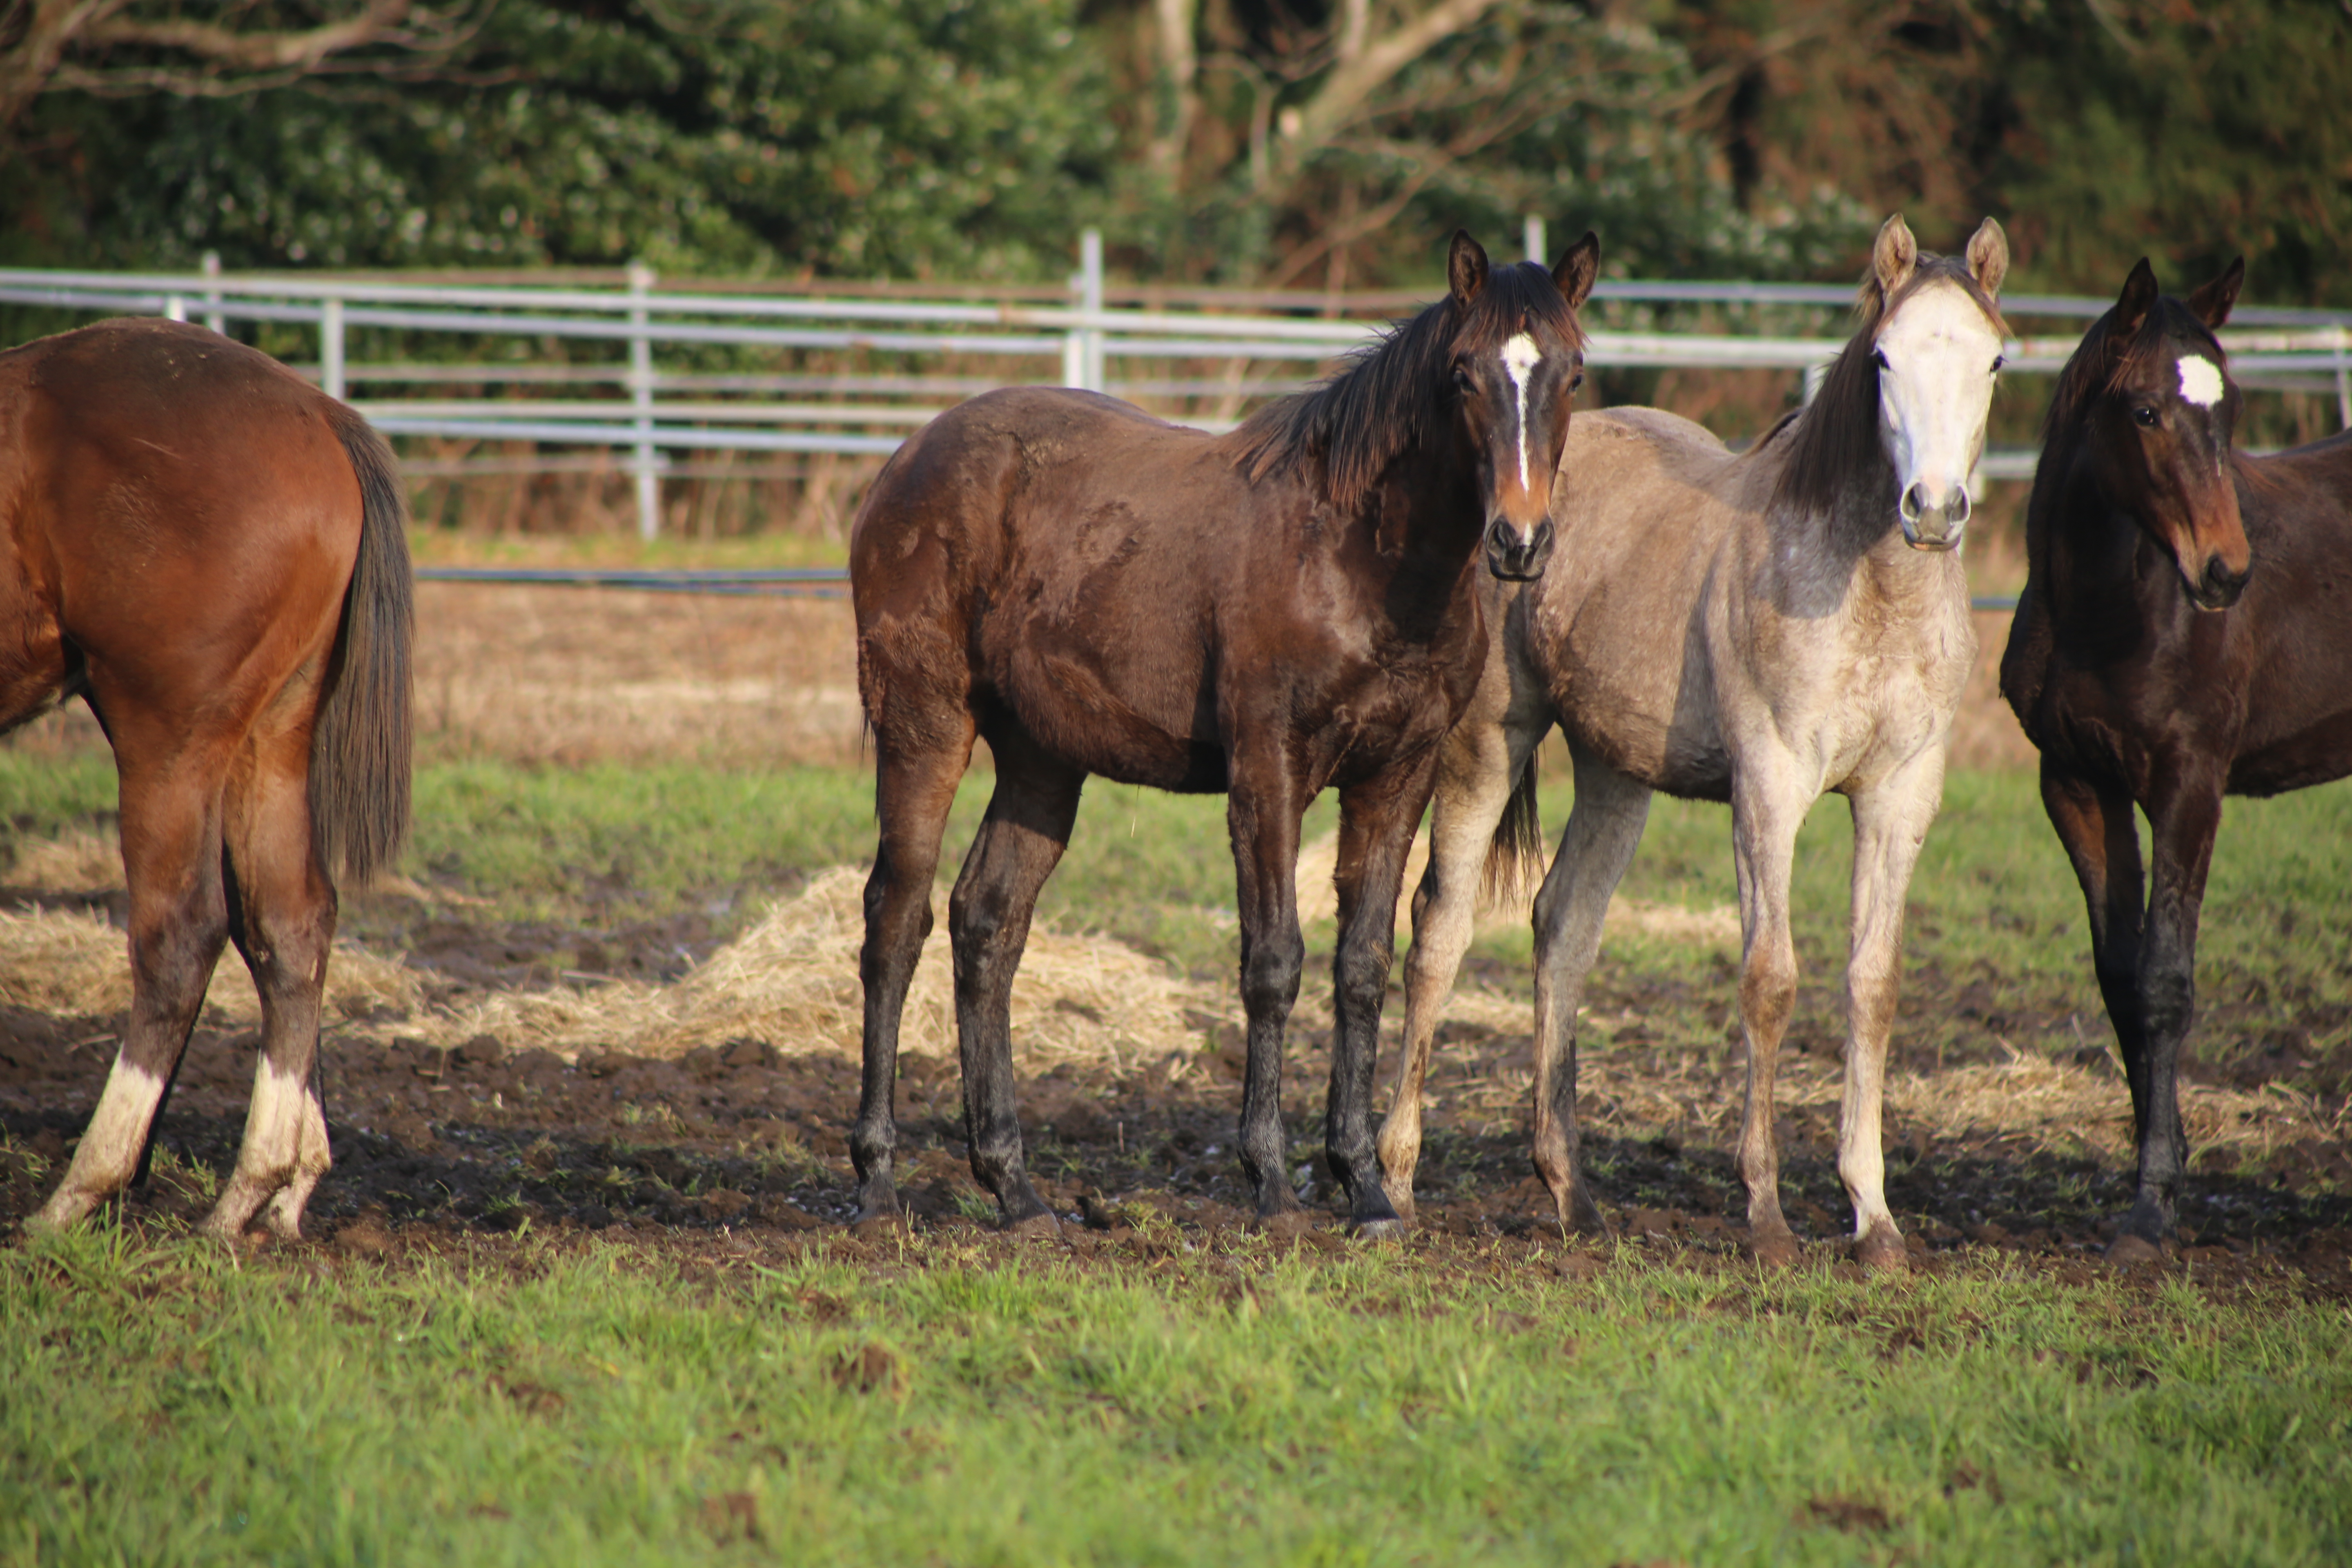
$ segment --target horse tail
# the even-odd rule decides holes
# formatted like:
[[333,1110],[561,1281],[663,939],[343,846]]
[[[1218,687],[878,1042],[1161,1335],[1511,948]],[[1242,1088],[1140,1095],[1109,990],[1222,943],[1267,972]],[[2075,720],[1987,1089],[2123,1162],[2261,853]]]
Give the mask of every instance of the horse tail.
[[411,816],[413,578],[406,538],[407,506],[392,452],[381,436],[356,412],[337,402],[330,417],[358,479],[362,500],[361,539],[313,730],[308,790],[316,851],[331,879],[364,882],[397,857],[407,838]]
[[1542,837],[1537,793],[1537,754],[1530,749],[1490,843],[1481,879],[1481,901],[1492,904],[1518,900],[1543,874]]

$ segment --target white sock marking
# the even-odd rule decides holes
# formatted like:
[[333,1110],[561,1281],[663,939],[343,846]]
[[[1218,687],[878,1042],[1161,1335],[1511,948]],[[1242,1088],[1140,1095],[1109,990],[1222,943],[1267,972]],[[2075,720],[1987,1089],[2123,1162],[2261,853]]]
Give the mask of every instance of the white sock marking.
[[2201,355],[2183,355],[2177,361],[2181,395],[2185,400],[2201,406],[2210,407],[2221,400],[2224,394],[2223,378],[2218,367]]
[[1519,475],[1523,489],[1529,486],[1527,426],[1528,374],[1540,362],[1540,352],[1530,334],[1520,332],[1510,338],[1501,350],[1501,361],[1515,390],[1517,404]]

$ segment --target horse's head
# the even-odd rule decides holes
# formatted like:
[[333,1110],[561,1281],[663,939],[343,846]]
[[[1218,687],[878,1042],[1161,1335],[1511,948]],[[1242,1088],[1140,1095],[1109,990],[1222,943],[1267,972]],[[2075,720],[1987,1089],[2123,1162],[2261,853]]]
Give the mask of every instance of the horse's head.
[[2252,571],[2251,552],[2229,464],[2234,422],[2242,400],[2212,331],[2226,321],[2244,277],[2242,258],[2184,301],[2161,296],[2150,263],[2142,258],[2127,279],[2116,305],[2091,333],[2105,371],[2096,393],[2080,412],[2094,474],[2106,498],[2131,516],[2173,558],[2191,601],[2201,610],[2221,610],[2236,602]]
[[1943,552],[1958,546],[1971,511],[1969,480],[1984,447],[1990,405],[2007,334],[1995,304],[2010,260],[2006,237],[1999,224],[1988,216],[1968,244],[1964,260],[1922,253],[1900,215],[1888,217],[1874,243],[1871,278],[1864,283],[1864,316],[1875,315],[1871,363],[1875,369],[1881,444],[1896,477],[1898,518],[1907,542],[1916,549]]
[[1475,456],[1484,501],[1487,563],[1497,578],[1526,581],[1541,575],[1552,547],[1553,530],[1549,514],[1553,477],[1563,450],[1574,393],[1582,381],[1582,335],[1574,314],[1589,294],[1597,274],[1599,240],[1589,231],[1549,272],[1534,262],[1491,269],[1486,253],[1465,232],[1456,231],[1449,257],[1448,274],[1454,324],[1451,353],[1457,437]]

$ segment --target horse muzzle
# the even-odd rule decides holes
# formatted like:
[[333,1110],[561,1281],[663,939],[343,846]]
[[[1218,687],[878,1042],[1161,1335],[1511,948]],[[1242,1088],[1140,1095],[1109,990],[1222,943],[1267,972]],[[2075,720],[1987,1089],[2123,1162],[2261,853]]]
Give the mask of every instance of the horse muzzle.
[[1542,576],[1553,547],[1556,533],[1549,518],[1540,522],[1524,542],[1514,527],[1505,520],[1497,519],[1490,523],[1486,541],[1488,565],[1495,577],[1507,581],[1530,581]]
[[2199,610],[2216,612],[2228,609],[2237,602],[2252,574],[2252,562],[2243,569],[2231,570],[2218,552],[2208,557],[2200,579],[2188,584],[2189,598]]
[[1912,548],[1927,552],[1947,552],[1958,547],[1971,512],[1971,500],[1965,487],[1952,487],[1940,500],[1932,500],[1925,484],[1914,483],[1906,489],[1897,507],[1905,539]]

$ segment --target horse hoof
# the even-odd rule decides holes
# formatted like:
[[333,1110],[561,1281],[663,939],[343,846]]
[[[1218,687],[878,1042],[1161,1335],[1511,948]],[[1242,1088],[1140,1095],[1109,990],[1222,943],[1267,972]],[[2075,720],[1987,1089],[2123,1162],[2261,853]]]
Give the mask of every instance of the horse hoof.
[[1401,1215],[1372,1218],[1357,1222],[1353,1227],[1356,1237],[1365,1241],[1395,1243],[1402,1242],[1411,1228],[1410,1222]]
[[2127,1232],[2121,1235],[2107,1248],[2105,1254],[2105,1260],[2112,1265],[2126,1267],[2162,1262],[2165,1251],[2160,1245],[2135,1234]]
[[1800,1261],[1800,1248],[1793,1235],[1784,1230],[1750,1236],[1748,1245],[1748,1253],[1761,1268],[1777,1271],[1792,1268]]
[[1016,1219],[1008,1219],[1003,1226],[1004,1234],[1023,1240],[1059,1240],[1062,1236],[1062,1226],[1056,1215],[1042,1210]]
[[1874,1229],[1857,1239],[1853,1247],[1853,1258],[1866,1270],[1874,1273],[1903,1273],[1909,1268],[1909,1257],[1906,1244],[1898,1233]]

